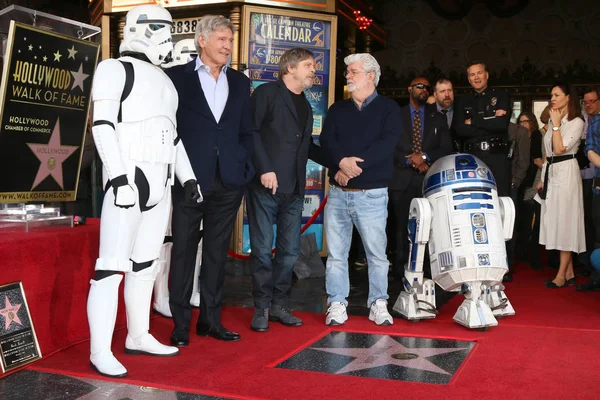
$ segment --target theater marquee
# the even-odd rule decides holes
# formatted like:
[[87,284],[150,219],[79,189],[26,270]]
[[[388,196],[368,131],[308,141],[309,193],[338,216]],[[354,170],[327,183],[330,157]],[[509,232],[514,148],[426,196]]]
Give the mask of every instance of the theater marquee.
[[82,152],[88,118],[92,81],[99,54],[99,45],[46,31],[11,21],[3,69],[0,104],[0,203],[10,203],[75,200]]

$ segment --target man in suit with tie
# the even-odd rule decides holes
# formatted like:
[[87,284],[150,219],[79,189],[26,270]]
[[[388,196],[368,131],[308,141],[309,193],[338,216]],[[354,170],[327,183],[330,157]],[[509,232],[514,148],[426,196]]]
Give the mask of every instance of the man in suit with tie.
[[460,152],[461,148],[460,142],[456,136],[455,130],[453,125],[454,107],[454,97],[453,84],[449,79],[442,77],[437,80],[433,88],[433,95],[435,102],[436,109],[439,113],[443,114],[446,118],[453,144],[453,150]]
[[[260,332],[269,331],[268,320],[279,322],[286,326],[302,326],[302,321],[293,315],[288,307],[289,290],[291,286],[293,267],[300,254],[300,231],[306,179],[306,167],[308,158],[314,159],[317,148],[312,142],[313,115],[311,107],[303,92],[313,85],[315,69],[313,54],[309,49],[294,48],[282,53],[279,63],[279,81],[262,84],[256,88],[252,96],[252,104],[255,126],[259,134],[255,135],[253,160],[256,174],[249,186],[246,196],[250,235],[253,294],[255,310],[251,325],[252,330]],[[273,226],[276,222],[277,228],[275,257],[271,253],[274,236]]]
[[401,115],[404,131],[410,133],[400,137],[394,156],[394,164],[393,175],[389,185],[396,226],[396,234],[394,271],[394,277],[400,279],[404,274],[404,265],[408,262],[409,246],[407,228],[410,204],[413,198],[421,197],[424,176],[432,163],[438,159],[452,152],[452,143],[446,116],[437,112],[435,105],[426,104],[431,88],[427,79],[423,77],[414,78],[408,88],[409,94],[409,104],[401,109]]
[[173,239],[172,260],[170,275],[170,306],[175,326],[171,338],[171,343],[176,346],[187,346],[189,342],[189,329],[191,317],[190,299],[192,292],[195,261],[199,240],[201,220],[204,228],[202,263],[200,275],[200,315],[196,327],[197,336],[208,336],[225,341],[235,341],[240,339],[240,335],[225,328],[221,323],[221,307],[224,279],[224,265],[236,215],[240,205],[245,187],[255,173],[251,161],[254,133],[250,95],[250,81],[245,75],[227,66],[232,49],[235,29],[230,20],[222,16],[205,15],[198,23],[195,34],[195,43],[199,56],[186,64],[166,70],[178,91],[179,103],[177,114],[178,133],[184,142],[195,173],[204,196],[204,202],[198,205],[190,205],[184,202],[181,190],[173,189],[172,235]]

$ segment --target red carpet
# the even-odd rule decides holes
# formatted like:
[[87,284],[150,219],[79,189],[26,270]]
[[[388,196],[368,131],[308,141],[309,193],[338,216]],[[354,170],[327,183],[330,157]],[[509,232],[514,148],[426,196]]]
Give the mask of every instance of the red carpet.
[[[248,329],[253,310],[228,307],[224,309],[223,320],[227,327],[241,333],[242,341],[234,343],[224,343],[211,339],[192,336],[190,347],[182,349],[180,356],[168,358],[124,355],[123,349],[126,332],[122,330],[115,334],[113,350],[118,358],[129,369],[129,377],[119,381],[176,390],[235,398],[254,399],[354,399],[358,398],[391,399],[421,396],[426,398],[469,399],[479,398],[526,399],[536,398],[553,399],[573,398],[580,399],[597,399],[597,377],[600,365],[600,293],[578,293],[573,287],[555,290],[544,289],[543,281],[551,272],[541,273],[522,267],[515,275],[515,282],[507,285],[507,293],[518,315],[500,320],[500,325],[485,332],[468,330],[450,321],[462,299],[458,296],[442,308],[440,316],[435,320],[412,323],[397,318],[392,327],[377,327],[365,317],[352,316],[340,330],[477,341],[477,345],[448,385],[439,385],[366,378],[273,368],[278,363],[329,332],[322,314],[298,313],[306,324],[300,328],[288,328],[273,323],[269,333],[256,333]],[[89,342],[83,342],[37,363],[31,367],[38,370],[99,378],[89,367]],[[172,327],[172,321],[162,318],[154,318],[150,329],[161,340],[167,343]]]

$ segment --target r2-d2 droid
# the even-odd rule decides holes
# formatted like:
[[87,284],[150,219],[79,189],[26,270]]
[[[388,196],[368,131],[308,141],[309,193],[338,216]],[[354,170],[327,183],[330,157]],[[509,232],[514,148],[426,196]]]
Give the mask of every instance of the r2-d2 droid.
[[[469,154],[454,154],[440,159],[433,164],[424,178],[423,189],[424,198],[416,198],[411,201],[408,226],[410,245],[409,261],[405,267],[404,289],[392,308],[409,320],[434,318],[438,313],[435,307],[435,282],[445,291],[459,291],[466,297],[453,318],[456,322],[469,328],[484,328],[498,324],[495,317],[513,315],[515,311],[503,291],[502,278],[508,270],[505,241],[511,239],[514,223],[515,207],[510,197],[498,197],[494,178],[488,167],[479,159]],[[423,278],[423,261],[426,243],[429,249],[432,280]]]

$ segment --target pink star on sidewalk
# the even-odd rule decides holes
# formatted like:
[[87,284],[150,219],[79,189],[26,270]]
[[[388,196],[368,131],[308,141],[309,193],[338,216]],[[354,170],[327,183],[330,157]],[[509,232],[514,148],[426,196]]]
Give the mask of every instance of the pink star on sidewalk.
[[311,347],[315,350],[353,357],[355,359],[336,372],[338,374],[382,366],[389,365],[393,365],[427,371],[450,375],[450,373],[437,366],[426,358],[440,354],[444,354],[464,350],[464,348],[408,348],[388,336],[384,336],[370,348],[319,348]]
[[60,187],[64,190],[63,181],[63,176],[62,163],[80,147],[76,146],[62,146],[60,140],[60,131],[59,118],[56,123],[50,138],[48,144],[27,143],[31,150],[40,161],[41,163],[33,183],[32,189],[39,185],[48,175],[51,175]]
[[5,318],[5,329],[8,329],[12,322],[14,322],[17,324],[22,325],[19,317],[18,316],[18,312],[22,305],[22,304],[11,305],[9,299],[6,295],[5,298],[5,308],[0,309],[0,315]]

